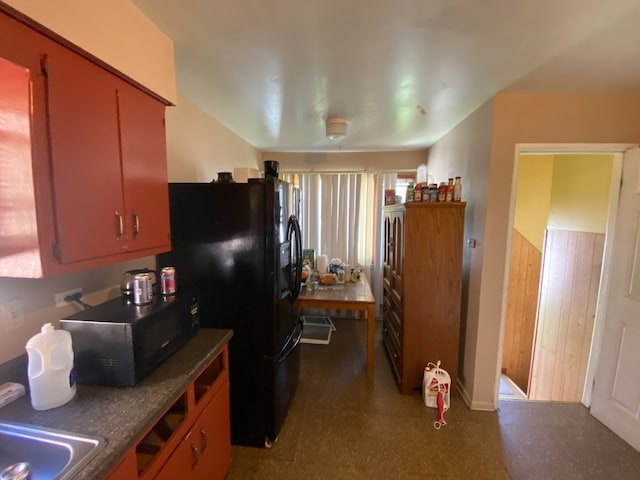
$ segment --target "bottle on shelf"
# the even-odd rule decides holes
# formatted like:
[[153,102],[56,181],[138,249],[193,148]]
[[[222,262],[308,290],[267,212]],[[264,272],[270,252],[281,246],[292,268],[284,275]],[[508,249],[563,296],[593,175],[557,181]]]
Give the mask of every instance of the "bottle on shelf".
[[445,182],[440,182],[440,184],[438,188],[438,202],[445,202],[446,200],[447,187],[447,183]]
[[446,196],[445,201],[448,202],[454,201],[453,200],[454,178],[449,178],[446,192]]
[[410,180],[408,183],[406,193],[406,197],[405,201],[408,203],[409,202],[413,202],[414,200],[414,188],[413,181]]
[[461,200],[462,185],[461,184],[461,177],[457,176],[456,178],[455,176],[455,182],[453,188],[453,201],[460,202]]

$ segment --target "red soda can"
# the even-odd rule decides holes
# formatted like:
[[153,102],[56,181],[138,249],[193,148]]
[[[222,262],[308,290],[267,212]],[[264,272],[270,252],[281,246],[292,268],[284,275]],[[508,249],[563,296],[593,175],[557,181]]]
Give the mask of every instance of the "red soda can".
[[161,288],[161,294],[167,296],[176,294],[176,282],[175,267],[163,267],[161,270],[161,282],[160,280]]

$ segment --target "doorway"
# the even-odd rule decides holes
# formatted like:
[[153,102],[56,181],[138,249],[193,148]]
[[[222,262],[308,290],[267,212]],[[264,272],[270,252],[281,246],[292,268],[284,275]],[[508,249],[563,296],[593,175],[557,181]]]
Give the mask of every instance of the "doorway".
[[[522,152],[518,159],[514,192],[515,196],[503,348],[502,377],[499,398],[513,398],[514,389],[518,398],[574,402],[583,401],[588,374],[603,260],[604,247],[611,203],[615,197],[610,192],[615,174],[615,155],[609,152],[546,152]],[[512,393],[505,396],[506,384],[511,387]]]

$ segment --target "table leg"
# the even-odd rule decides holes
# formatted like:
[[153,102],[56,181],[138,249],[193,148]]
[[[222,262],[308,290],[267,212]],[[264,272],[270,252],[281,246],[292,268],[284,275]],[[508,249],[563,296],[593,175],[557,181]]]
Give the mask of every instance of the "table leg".
[[367,307],[367,357],[366,374],[368,378],[373,376],[374,365],[375,323],[375,304],[372,304]]

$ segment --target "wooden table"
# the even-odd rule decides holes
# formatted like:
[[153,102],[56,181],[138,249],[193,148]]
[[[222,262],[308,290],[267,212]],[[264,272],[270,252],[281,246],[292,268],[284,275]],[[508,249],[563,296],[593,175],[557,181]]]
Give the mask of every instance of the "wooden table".
[[317,289],[309,292],[305,287],[301,290],[300,295],[296,301],[296,305],[301,308],[327,309],[350,310],[359,311],[359,319],[364,319],[365,313],[367,320],[367,348],[366,373],[368,377],[373,376],[374,358],[375,300],[368,281],[365,275],[361,275],[361,279],[357,283],[351,282],[345,283],[342,289],[337,290],[323,289]]

